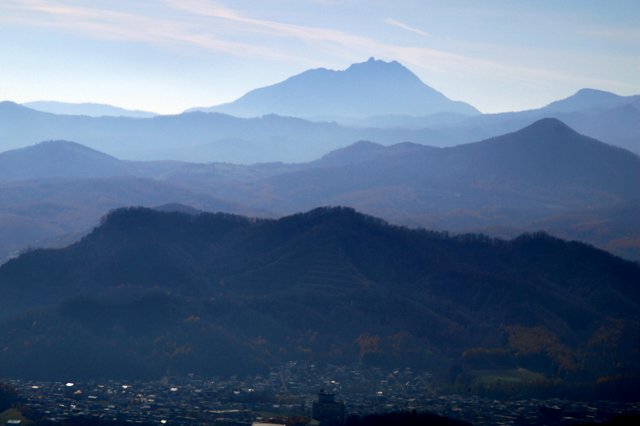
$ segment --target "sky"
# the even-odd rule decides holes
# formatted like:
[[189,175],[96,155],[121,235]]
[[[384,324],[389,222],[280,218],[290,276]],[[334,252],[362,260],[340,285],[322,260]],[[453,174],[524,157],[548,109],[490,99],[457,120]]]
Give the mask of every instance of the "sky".
[[384,0],[0,0],[0,100],[19,102],[50,100],[73,102],[95,102],[167,114],[178,113],[192,107],[214,105],[234,100],[255,88],[271,85],[310,68],[342,69],[372,57],[402,63],[429,85],[452,99],[465,101],[486,113],[538,108],[587,86],[624,95],[640,94],[640,1],[636,0]]

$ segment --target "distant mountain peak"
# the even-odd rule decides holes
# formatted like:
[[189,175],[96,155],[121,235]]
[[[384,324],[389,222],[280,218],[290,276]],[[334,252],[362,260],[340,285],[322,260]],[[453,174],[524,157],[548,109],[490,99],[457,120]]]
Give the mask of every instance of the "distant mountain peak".
[[590,88],[583,88],[579,90],[572,96],[584,96],[589,95],[589,96],[593,95],[606,96],[615,97],[619,97],[616,94],[602,90],[598,89]]
[[376,58],[372,56],[367,61],[353,64],[348,67],[344,72],[354,68],[365,67],[371,68],[376,67],[383,68],[381,67],[394,68],[399,68],[404,69],[410,72],[407,68],[402,65],[397,61],[393,60],[394,61],[385,61],[380,59],[376,59]]
[[343,71],[337,71],[338,73],[351,74],[355,78],[366,78],[370,79],[381,78],[390,81],[402,82],[403,81],[421,86],[425,86],[435,91],[435,90],[424,84],[417,75],[397,61],[389,61],[389,62],[371,57],[365,62],[355,63],[351,65]]
[[551,103],[542,109],[543,110],[556,113],[561,112],[569,112],[589,110],[613,108],[621,106],[638,101],[639,96],[622,96],[606,91],[590,88],[584,88],[579,90],[574,94],[566,98]]
[[233,102],[199,110],[224,113],[242,117],[253,117],[274,113],[279,115],[310,118],[331,116],[350,117],[366,117],[380,115],[427,115],[446,112],[474,115],[480,112],[465,102],[454,101],[422,82],[418,76],[397,61],[388,62],[371,57],[367,61],[353,64],[344,70],[312,69],[293,76],[279,83],[251,91]]
[[373,149],[377,149],[384,148],[384,146],[378,143],[367,140],[360,140],[347,147],[343,148],[344,149],[362,150]]
[[31,111],[31,109],[22,105],[19,104],[12,101],[0,101],[0,110],[3,111]]
[[50,140],[30,146],[7,151],[0,153],[0,180],[18,180],[61,177],[69,178],[90,177],[121,176],[129,174],[129,169],[127,165],[114,157],[77,143],[65,140]]
[[34,145],[18,149],[17,151],[46,151],[50,152],[52,151],[65,152],[69,153],[70,152],[89,154],[96,157],[107,158],[117,161],[120,161],[114,157],[76,142],[57,139],[59,140],[49,140],[40,142]]
[[332,166],[339,166],[367,160],[383,152],[387,149],[385,146],[366,140],[361,140],[346,147],[335,150],[328,153],[318,160],[315,161],[316,164]]
[[[549,146],[554,146],[572,144],[572,142],[577,142],[592,141],[592,139],[577,132],[558,118],[549,117],[538,120],[526,127],[512,133],[490,139],[494,141],[512,137],[521,144],[532,144],[537,147],[541,144],[552,144]],[[603,143],[597,141],[598,145]]]
[[80,147],[84,149],[93,150],[76,142],[60,139],[56,139],[54,140],[48,140],[37,143],[32,147],[46,147],[55,146],[66,147],[71,146]]
[[576,132],[563,122],[557,118],[551,117],[547,117],[536,121],[530,125],[520,131],[558,131],[558,130],[576,133]]

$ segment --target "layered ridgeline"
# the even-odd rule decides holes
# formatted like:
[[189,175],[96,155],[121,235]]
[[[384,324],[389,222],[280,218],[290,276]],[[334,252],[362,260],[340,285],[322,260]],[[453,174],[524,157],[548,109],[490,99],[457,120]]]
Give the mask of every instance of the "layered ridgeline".
[[90,377],[158,377],[168,373],[241,374],[294,359],[338,363],[363,362],[370,365],[407,366],[431,369],[444,381],[451,379],[477,386],[488,371],[499,376],[515,373],[539,384],[591,382],[636,377],[640,374],[639,353],[640,266],[580,243],[562,241],[543,234],[524,235],[508,242],[475,235],[452,237],[445,234],[395,227],[347,208],[322,208],[276,220],[259,220],[225,214],[162,212],[140,208],[114,210],[91,234],[65,249],[32,251],[0,266],[0,374],[5,377],[71,378]]
[[455,141],[475,133],[478,138],[492,136],[516,130],[542,118],[551,117],[559,119],[578,131],[589,136],[640,154],[640,95],[630,96],[621,96],[613,93],[592,89],[582,89],[574,94],[564,99],[553,102],[543,108],[523,111],[494,114],[487,114],[475,117],[464,117],[453,122],[443,122],[428,126],[433,130],[448,135]]
[[[348,205],[394,222],[436,229],[460,231],[481,230],[495,235],[514,236],[524,231],[547,230],[555,235],[589,242],[629,258],[640,259],[640,185],[640,158],[629,152],[581,135],[556,119],[544,119],[516,132],[475,143],[448,148],[437,148],[408,143],[385,146],[369,142],[360,142],[333,152],[317,161],[289,167],[256,168],[251,178],[239,185],[228,182],[211,188],[217,197],[283,214],[308,209],[318,205]],[[192,186],[204,185],[219,178],[219,170],[212,167],[208,173],[201,168],[197,175],[184,170],[171,175],[178,179],[188,179]]]
[[591,207],[625,201],[630,202],[640,201],[640,158],[625,150],[616,148],[580,134],[556,119],[543,119],[519,131],[478,142],[447,148],[437,148],[408,143],[386,147],[371,143],[363,142],[333,152],[305,168],[269,177],[260,182],[259,191],[273,196],[274,208],[276,203],[293,204],[294,210],[320,204],[357,203],[358,208],[373,205],[381,209],[392,209],[410,214],[457,209],[475,209],[477,213],[487,207],[536,211],[543,213]]
[[319,205],[347,205],[396,223],[455,231],[481,231],[509,238],[525,231],[547,230],[558,236],[585,241],[632,259],[640,259],[640,186],[640,158],[629,152],[581,135],[557,120],[545,119],[519,131],[480,142],[448,148],[437,148],[408,143],[385,146],[369,142],[360,142],[333,152],[316,161],[298,164],[262,164],[246,166],[220,163],[140,162],[123,161],[71,142],[53,141],[0,154],[0,258],[29,245],[42,244],[42,239],[87,230],[109,209],[130,205],[149,206],[177,202],[201,209],[265,216],[276,216],[309,209]]
[[191,205],[202,209],[216,211],[220,210],[246,214],[266,214],[212,196],[209,191],[200,190],[181,183],[160,178],[166,171],[183,165],[169,162],[137,163],[123,161],[73,142],[63,141],[48,141],[32,146],[0,153],[0,263],[31,246],[60,246],[74,241],[93,227],[107,210],[130,205],[154,206],[175,202]]
[[10,102],[0,102],[0,146],[2,150],[24,147],[46,140],[70,140],[117,157],[132,160],[176,160],[251,163],[270,161],[307,161],[318,157],[333,149],[347,145],[361,138],[359,130],[341,127],[334,123],[315,123],[295,118],[280,117],[273,115],[259,118],[245,119],[219,114],[192,113],[148,118],[114,117],[93,117],[70,115],[59,115],[38,111]]
[[466,103],[452,100],[425,84],[412,72],[396,61],[388,62],[372,58],[365,62],[354,64],[344,70],[331,70],[323,68],[309,70],[274,85],[254,90],[231,103],[207,108],[199,108],[200,111],[217,112],[243,117],[253,117],[268,114],[309,118],[328,117],[347,117],[358,118],[380,115],[428,115],[441,113],[478,114],[478,110]]
[[[139,118],[139,113],[105,105],[50,103],[32,105],[34,109],[10,102],[0,102],[0,151],[27,146],[45,140],[71,140],[120,158],[132,160],[166,160],[231,162],[244,164],[275,161],[294,162],[312,161],[332,150],[344,147],[358,140],[367,140],[386,145],[408,141],[440,147],[472,142],[517,130],[545,117],[557,118],[584,134],[640,154],[640,101],[638,96],[621,96],[592,89],[584,89],[569,97],[536,110],[495,114],[480,114],[467,104],[452,101],[423,83],[400,63],[371,60],[340,71],[321,69],[307,71],[275,85],[253,91],[233,103],[213,108],[226,113],[192,112],[176,115]],[[236,114],[254,118],[241,118],[227,114]]]

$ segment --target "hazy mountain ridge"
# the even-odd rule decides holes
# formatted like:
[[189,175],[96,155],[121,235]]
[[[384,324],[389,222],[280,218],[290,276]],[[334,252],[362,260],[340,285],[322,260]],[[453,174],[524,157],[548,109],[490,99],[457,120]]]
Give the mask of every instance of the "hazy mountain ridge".
[[[453,237],[444,234],[399,228],[345,208],[324,208],[275,220],[252,220],[234,215],[170,213],[141,209],[126,209],[113,212],[91,234],[64,250],[35,250],[0,267],[2,351],[0,366],[3,375],[85,377],[97,374],[113,377],[159,376],[167,371],[213,374],[255,371],[266,365],[293,359],[336,362],[397,363],[434,368],[444,373],[449,365],[462,364],[476,368],[484,362],[479,351],[503,351],[502,367],[531,369],[551,379],[590,381],[608,373],[632,377],[640,372],[637,362],[640,266],[579,243],[569,243],[543,235],[528,235],[508,242],[470,235]],[[612,332],[620,336],[606,342],[606,354],[617,363],[604,362],[598,335]],[[521,347],[532,332],[550,337],[548,341],[534,340]],[[47,371],[32,368],[47,353]],[[76,362],[90,355],[92,366]],[[81,336],[83,345],[72,344]],[[114,358],[106,348],[117,351]]]
[[[530,110],[469,116],[460,114],[437,114],[424,116],[408,115],[395,115],[373,116],[357,120],[345,117],[332,116],[324,118],[330,121],[335,121],[345,126],[354,126],[360,128],[379,128],[398,131],[412,131],[415,138],[410,140],[437,146],[450,146],[463,143],[468,143],[517,130],[543,118],[557,118],[581,133],[626,149],[640,155],[640,95],[630,96],[621,96],[608,92],[591,89],[582,89],[573,95],[540,108]],[[420,129],[433,131],[431,135],[420,131]]]
[[66,178],[101,177],[132,174],[132,168],[116,158],[73,142],[65,141],[47,141],[36,145],[0,153],[0,181],[7,181],[29,179],[65,177]]
[[559,119],[577,131],[589,136],[626,149],[640,155],[640,95],[630,96],[621,96],[608,92],[591,89],[582,89],[572,96],[552,103],[542,108],[524,111],[482,115],[476,118],[465,118],[453,124],[435,125],[432,128],[453,136],[457,133],[463,134],[476,130],[479,136],[488,137],[516,130],[527,125],[532,122],[544,118],[551,117]]
[[137,119],[126,117],[92,117],[56,115],[32,110],[10,102],[1,102],[0,107],[0,135],[5,150],[27,146],[45,140],[71,140],[120,158],[134,160],[179,160],[248,163],[275,161],[310,161],[336,148],[347,145],[361,138],[358,131],[341,127],[333,123],[316,123],[294,118],[271,115],[259,118],[244,119],[221,114],[190,113],[173,116],[158,116],[146,119]]
[[585,88],[566,98],[560,99],[540,108],[521,111],[483,114],[472,116],[454,113],[444,113],[425,115],[383,115],[354,119],[348,117],[330,116],[325,117],[325,121],[335,121],[348,126],[365,127],[398,128],[409,128],[413,129],[426,128],[440,129],[460,126],[464,127],[476,124],[495,124],[502,122],[503,126],[516,119],[524,119],[537,120],[546,116],[554,117],[564,121],[574,113],[596,116],[606,111],[614,111],[628,107],[636,109],[640,108],[640,95],[622,96],[613,93],[595,89]]
[[[382,209],[394,207],[398,211],[423,212],[463,208],[479,209],[490,204],[504,208],[520,208],[551,212],[556,204],[560,210],[598,206],[607,203],[639,200],[640,191],[634,183],[640,179],[640,158],[630,153],[578,134],[557,120],[547,118],[520,131],[481,142],[448,148],[434,148],[415,145],[402,145],[384,148],[371,145],[361,145],[371,158],[361,161],[340,163],[335,157],[330,167],[315,167],[272,176],[256,184],[256,194],[273,194],[274,205],[287,202],[292,210],[309,208],[311,204],[340,204],[345,202],[367,211],[371,211],[366,198],[360,198],[356,195],[375,190],[380,193],[385,188],[398,189],[385,193],[385,199],[372,198]],[[349,149],[335,152],[334,157],[342,154],[342,159],[351,156]],[[407,200],[405,194],[413,194]]]
[[70,242],[68,236],[80,236],[93,227],[106,212],[112,209],[132,205],[154,206],[175,202],[179,202],[211,211],[221,210],[248,214],[265,213],[230,202],[218,199],[210,194],[194,188],[148,178],[129,176],[114,176],[99,178],[52,178],[10,182],[0,182],[0,262],[30,247],[39,246],[58,246]]
[[371,58],[366,62],[354,64],[342,71],[329,70],[324,68],[309,70],[289,78],[281,83],[251,91],[234,102],[214,107],[195,109],[210,112],[220,112],[242,117],[253,117],[268,114],[276,114],[285,116],[312,117],[334,115],[349,117],[362,117],[384,114],[431,114],[449,112],[468,114],[478,114],[477,109],[463,102],[451,101],[442,94],[426,85],[414,74],[396,61],[387,62]]
[[580,90],[573,95],[567,98],[553,102],[541,109],[546,112],[569,112],[590,110],[597,109],[609,109],[631,105],[636,107],[640,107],[640,95],[630,96],[621,96],[605,91],[588,88]]
[[130,110],[105,104],[93,103],[74,103],[54,101],[34,101],[21,104],[34,110],[64,115],[78,115],[95,117],[106,116],[122,117],[143,118],[148,118],[158,115],[151,112],[136,110]]
[[[68,142],[50,142],[25,149],[0,154],[0,165],[5,157],[10,159],[0,176],[2,207],[0,213],[4,231],[4,254],[68,233],[76,234],[89,228],[109,209],[135,204],[150,206],[178,202],[200,209],[277,216],[324,205],[348,205],[397,223],[451,231],[482,231],[501,236],[512,236],[523,231],[552,230],[562,237],[580,239],[638,260],[640,227],[632,212],[640,213],[639,188],[634,183],[640,181],[640,159],[635,155],[578,134],[557,120],[546,119],[515,133],[472,144],[443,149],[408,143],[386,146],[363,141],[333,152],[316,161],[298,164],[271,163],[248,166],[219,163],[197,164],[174,162],[141,162],[121,161]],[[54,164],[40,163],[44,156],[63,160]],[[49,182],[42,180],[56,176],[63,178]],[[16,239],[18,229],[23,230],[22,237]],[[54,155],[47,153],[54,148],[60,151]],[[98,182],[93,190],[89,184]]]
[[[246,119],[215,113],[194,113],[148,118],[67,116],[38,112],[10,102],[0,102],[0,136],[3,150],[27,146],[45,140],[59,139],[71,140],[120,158],[134,160],[166,160],[231,162],[243,164],[280,161],[289,162],[307,162],[359,140],[368,140],[386,145],[410,141],[416,143],[437,146],[448,146],[472,142],[517,130],[545,117],[556,117],[581,133],[640,154],[640,111],[636,97],[623,97],[604,92],[607,102],[585,102],[581,93],[541,109],[522,112],[468,116],[461,114],[443,113],[422,117],[382,116],[360,120],[360,124],[334,117],[343,124],[313,121],[270,114],[257,118]],[[587,93],[596,92],[590,88]]]

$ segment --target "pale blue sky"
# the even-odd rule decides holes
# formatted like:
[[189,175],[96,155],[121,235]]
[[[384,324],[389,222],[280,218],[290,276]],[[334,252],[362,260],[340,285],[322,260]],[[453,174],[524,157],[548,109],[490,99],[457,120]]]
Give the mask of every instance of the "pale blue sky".
[[0,99],[21,102],[37,100],[57,100],[73,102],[97,102],[164,113],[176,113],[193,106],[208,106],[233,100],[251,89],[272,84],[310,68],[342,69],[371,57],[402,62],[426,83],[453,99],[467,101],[485,113],[536,108],[588,86],[625,95],[640,94],[640,0],[539,0],[535,1],[477,0],[260,0],[0,0]]

